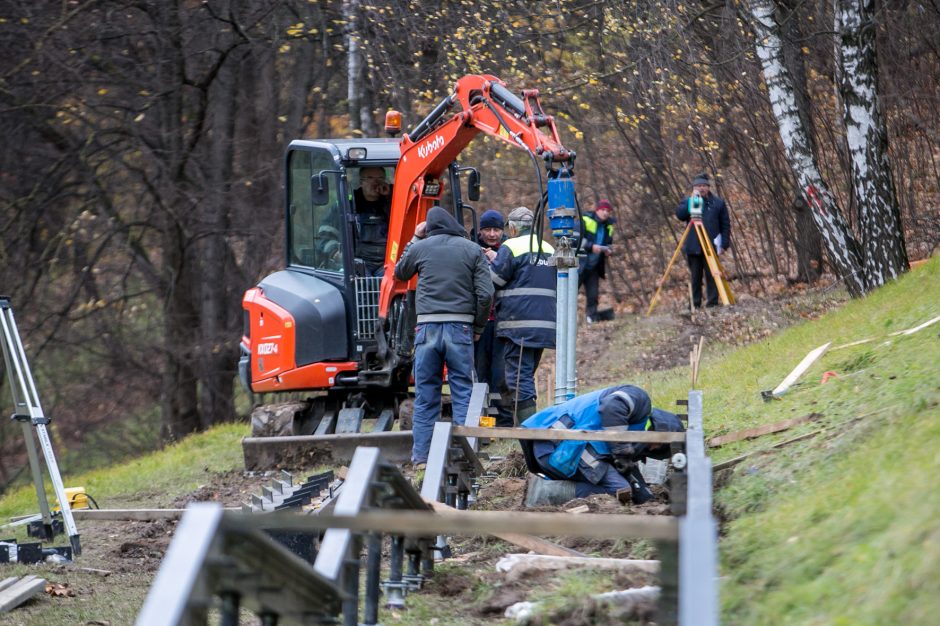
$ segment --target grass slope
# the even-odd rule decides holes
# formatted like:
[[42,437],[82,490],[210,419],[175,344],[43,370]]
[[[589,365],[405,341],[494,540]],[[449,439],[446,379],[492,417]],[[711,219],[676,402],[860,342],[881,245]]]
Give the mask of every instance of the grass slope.
[[[800,430],[825,429],[811,440],[742,463],[716,500],[731,520],[722,543],[723,573],[729,577],[722,590],[726,624],[934,624],[940,607],[940,493],[935,478],[940,472],[940,331],[940,323],[910,335],[888,336],[893,332],[916,326],[940,314],[940,260],[936,259],[903,279],[814,323],[797,328],[764,345],[746,349],[741,356],[767,360],[756,387],[747,383],[751,393],[774,385],[806,350],[832,339],[836,344],[875,336],[877,341],[829,353],[804,376],[802,385],[771,405],[742,396],[740,387],[726,384],[727,424],[736,428],[816,411],[824,417]],[[820,372],[836,370],[842,377],[821,387]],[[791,358],[782,359],[777,341],[792,347]],[[734,373],[716,367],[716,380],[725,380]],[[792,437],[800,431],[790,431],[777,439]],[[766,447],[765,441],[748,447]],[[721,451],[720,457],[737,451]]]
[[[940,468],[940,384],[937,377],[940,360],[940,323],[912,335],[888,336],[940,315],[940,259],[935,259],[894,283],[817,320],[794,327],[759,343],[737,350],[707,350],[699,383],[705,394],[705,419],[709,437],[814,412],[820,415],[812,422],[773,436],[732,444],[710,451],[715,462],[764,449],[722,476],[716,501],[724,521],[721,547],[723,622],[730,624],[928,624],[940,609],[940,493],[933,481]],[[243,424],[220,427],[127,464],[66,478],[67,485],[83,485],[106,506],[164,506],[206,482],[206,474],[240,468]],[[764,404],[759,391],[773,388],[812,349],[831,340],[834,346],[864,338],[878,338],[873,342],[827,353],[782,400]],[[623,378],[650,387],[656,405],[666,408],[688,393],[687,367],[666,372],[632,373]],[[36,510],[35,494],[26,487],[0,500],[0,519]],[[776,450],[767,450],[772,443],[818,430],[816,437]],[[823,371],[836,370],[840,377],[825,385],[818,384]]]

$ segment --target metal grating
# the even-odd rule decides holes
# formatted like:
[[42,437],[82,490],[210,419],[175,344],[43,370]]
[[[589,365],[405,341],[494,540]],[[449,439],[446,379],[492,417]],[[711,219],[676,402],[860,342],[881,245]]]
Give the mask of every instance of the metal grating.
[[376,324],[378,320],[379,302],[380,289],[382,277],[355,277],[355,285],[358,338],[363,339],[373,339],[375,335]]

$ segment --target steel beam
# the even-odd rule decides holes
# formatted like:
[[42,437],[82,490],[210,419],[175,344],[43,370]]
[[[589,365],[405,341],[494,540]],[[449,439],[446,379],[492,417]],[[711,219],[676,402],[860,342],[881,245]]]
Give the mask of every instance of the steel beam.
[[397,463],[407,462],[410,458],[412,443],[412,436],[410,431],[383,432],[277,437],[247,437],[242,440],[245,468],[249,470],[267,470],[283,468],[296,468],[323,465],[334,466],[349,465],[358,446],[381,447],[383,458],[387,461]]

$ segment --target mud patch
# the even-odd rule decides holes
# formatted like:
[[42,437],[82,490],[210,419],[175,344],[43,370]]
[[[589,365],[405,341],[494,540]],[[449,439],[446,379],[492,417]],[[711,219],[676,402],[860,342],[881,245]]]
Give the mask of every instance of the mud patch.
[[526,481],[522,478],[497,478],[492,481],[481,486],[474,509],[479,510],[522,510],[526,487]]
[[209,482],[199,487],[193,491],[177,498],[171,504],[171,508],[184,508],[189,504],[195,502],[218,502],[226,506],[236,506],[249,501],[251,493],[260,494],[260,485],[264,482],[263,478],[253,474],[249,475],[236,469],[228,472],[213,474],[209,477]]
[[446,570],[442,568],[435,568],[433,576],[427,581],[419,593],[428,593],[443,597],[455,597],[468,594],[473,588],[477,579],[471,574],[466,572],[454,570]]

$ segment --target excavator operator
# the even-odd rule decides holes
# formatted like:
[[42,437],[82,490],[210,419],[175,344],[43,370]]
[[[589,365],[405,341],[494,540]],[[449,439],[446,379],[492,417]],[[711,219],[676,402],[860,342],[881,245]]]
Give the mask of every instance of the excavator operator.
[[385,255],[388,236],[391,194],[392,186],[387,182],[385,169],[381,167],[365,167],[360,170],[360,187],[354,191],[355,213],[355,257],[363,260],[367,276],[382,276],[384,272]]

